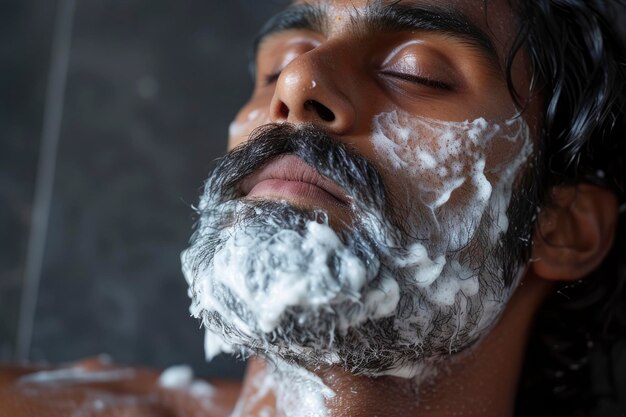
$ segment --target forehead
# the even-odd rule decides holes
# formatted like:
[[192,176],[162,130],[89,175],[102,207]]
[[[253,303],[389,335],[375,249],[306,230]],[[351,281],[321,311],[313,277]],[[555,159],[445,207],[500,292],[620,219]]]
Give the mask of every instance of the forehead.
[[[328,34],[364,28],[362,24],[374,15],[396,10],[411,11],[433,15],[440,15],[449,23],[452,17],[458,24],[455,29],[459,32],[465,30],[476,39],[477,35],[482,36],[491,43],[496,55],[501,58],[505,56],[517,31],[517,20],[509,0],[297,0],[292,3],[291,9],[296,9],[304,7],[314,11],[318,26]],[[373,25],[370,30],[377,25]]]

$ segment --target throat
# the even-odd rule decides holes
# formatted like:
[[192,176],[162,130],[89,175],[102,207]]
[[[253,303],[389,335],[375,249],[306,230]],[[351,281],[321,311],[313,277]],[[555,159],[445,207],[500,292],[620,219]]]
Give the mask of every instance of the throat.
[[498,354],[487,355],[480,349],[461,357],[452,359],[424,377],[405,378],[393,376],[370,377],[354,375],[339,367],[322,367],[310,370],[284,363],[267,362],[258,358],[250,360],[240,398],[231,417],[373,417],[377,416],[396,417],[447,417],[457,415],[483,417],[509,417],[513,415],[517,376],[519,372],[519,358]]
[[310,371],[296,366],[283,363],[271,364],[259,359],[254,359],[250,361],[241,396],[236,408],[231,417],[313,417],[398,416],[407,417],[420,415],[420,385],[417,380],[386,376],[375,378],[353,375],[338,367],[324,367]]

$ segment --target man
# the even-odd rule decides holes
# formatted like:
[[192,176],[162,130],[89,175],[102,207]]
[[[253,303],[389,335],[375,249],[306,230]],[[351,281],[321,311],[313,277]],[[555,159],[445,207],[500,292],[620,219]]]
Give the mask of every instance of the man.
[[[420,1],[317,0],[296,3],[265,26],[255,48],[255,90],[231,127],[230,152],[211,175],[198,207],[198,228],[181,260],[192,298],[191,311],[205,325],[207,357],[226,351],[251,358],[236,406],[233,386],[219,392],[199,385],[183,372],[164,374],[157,393],[151,387],[155,375],[135,373],[128,375],[99,362],[83,363],[65,373],[39,373],[10,382],[24,372],[14,369],[2,396],[36,399],[67,395],[88,413],[122,411],[121,391],[135,394],[134,412],[155,413],[160,403],[172,410],[197,406],[196,414],[241,416],[448,415],[488,416],[535,415],[586,413],[593,404],[555,402],[533,410],[532,372],[520,382],[533,323],[542,307],[563,284],[588,282],[604,290],[590,312],[623,300],[625,276],[609,269],[608,255],[617,237],[624,181],[624,58],[597,11],[586,1]],[[568,343],[603,341],[593,335],[596,324],[588,314],[584,336],[568,333]],[[84,388],[117,393],[109,403]],[[609,331],[623,332],[623,322],[611,321]],[[620,388],[616,381],[607,389],[614,398]],[[561,309],[557,320],[567,322],[569,313]],[[589,276],[602,265],[603,276]],[[540,317],[539,329],[550,322]]]

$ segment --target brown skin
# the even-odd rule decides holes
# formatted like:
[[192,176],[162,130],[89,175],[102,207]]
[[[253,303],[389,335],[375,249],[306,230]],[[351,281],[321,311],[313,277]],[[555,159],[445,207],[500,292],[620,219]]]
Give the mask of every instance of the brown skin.
[[[489,120],[501,120],[513,115],[513,103],[506,86],[504,73],[491,67],[484,56],[463,42],[434,33],[355,31],[344,11],[365,6],[367,0],[335,0],[324,2],[329,5],[326,30],[322,33],[299,29],[273,35],[264,41],[259,49],[257,83],[251,98],[236,118],[238,128],[228,142],[231,148],[244,141],[251,129],[268,122],[315,123],[374,163],[377,159],[370,137],[372,118],[378,113],[400,110],[427,117],[455,121],[484,117]],[[490,334],[469,352],[451,361],[447,369],[430,382],[416,389],[409,380],[392,377],[370,378],[354,376],[339,368],[313,369],[338,396],[328,402],[331,416],[502,416],[511,416],[526,344],[536,312],[556,281],[580,279],[600,263],[611,245],[617,217],[617,201],[612,193],[590,185],[553,189],[554,204],[541,212],[534,240],[533,255],[522,283],[515,292],[501,318]],[[485,13],[482,0],[403,0],[404,4],[432,4],[461,11],[489,37],[496,48],[501,66],[508,51],[515,25],[513,13],[505,0],[491,0]],[[141,396],[154,392],[166,415],[183,415],[182,406],[197,407],[184,393],[165,393],[155,385],[157,373],[142,370],[134,379],[114,384],[99,384],[98,389],[114,392],[130,392]],[[24,409],[14,381],[28,370],[11,368],[0,377],[0,404],[16,407],[7,415],[56,415]],[[248,401],[256,389],[252,380],[268,371],[262,359],[251,360],[239,400],[246,416],[274,402],[272,395],[255,404]],[[336,207],[325,207],[305,195],[274,195],[270,192],[260,198],[286,198],[301,206],[326,208],[333,217],[344,219],[349,213]],[[390,75],[401,70],[454,85],[451,90],[443,90]],[[522,54],[513,65],[513,78],[518,91],[527,92],[530,77]],[[232,407],[239,389],[234,385],[224,385],[218,396],[222,409],[215,408],[215,415],[228,415],[224,410]],[[538,132],[540,98],[528,96],[524,118],[534,132]],[[334,120],[328,121],[318,112],[304,104],[312,99],[326,106],[334,115]],[[421,41],[407,47],[387,66],[383,65],[391,50],[411,40]],[[278,71],[281,75],[268,84],[264,77]],[[72,395],[79,397],[86,386],[79,386]],[[387,186],[393,189],[395,179],[386,177]],[[153,409],[145,409],[145,415],[157,415]]]

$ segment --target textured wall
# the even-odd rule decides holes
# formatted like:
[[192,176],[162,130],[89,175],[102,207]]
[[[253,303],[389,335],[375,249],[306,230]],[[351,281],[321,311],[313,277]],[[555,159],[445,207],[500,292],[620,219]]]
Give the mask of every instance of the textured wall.
[[[197,323],[188,317],[188,300],[178,258],[190,234],[193,214],[191,208],[213,160],[225,150],[228,124],[252,87],[247,71],[247,50],[259,26],[285,2],[262,0],[192,0],[180,2],[161,0],[80,0],[75,3],[66,83],[47,232],[29,356],[31,360],[60,362],[108,352],[116,361],[162,367],[177,363],[191,363],[204,375],[236,375],[241,369],[225,360],[210,367],[203,364],[202,335]],[[0,1],[0,69],[0,348],[0,360],[14,359],[19,326],[29,326],[18,317],[21,294],[34,288],[23,285],[44,115],[55,113],[45,104],[58,5],[64,2],[48,0]]]

